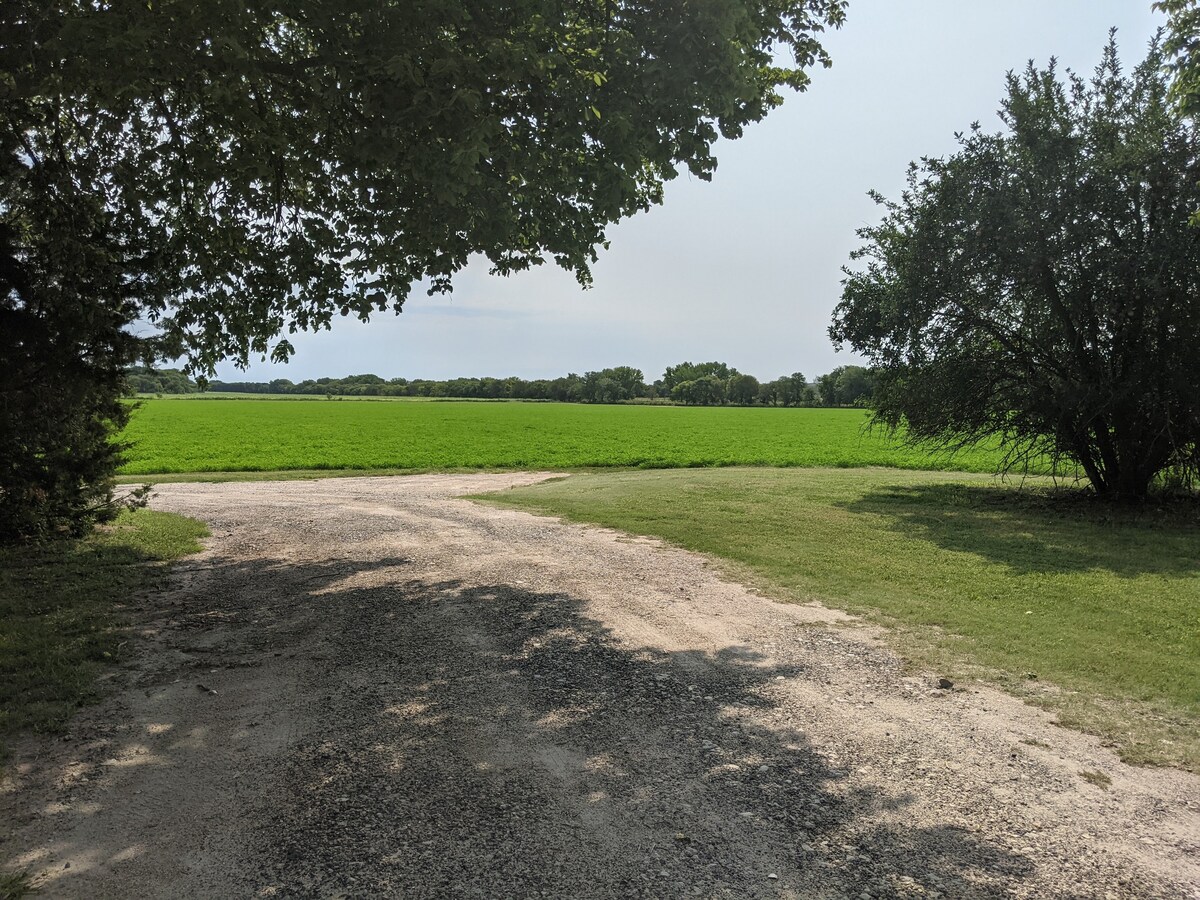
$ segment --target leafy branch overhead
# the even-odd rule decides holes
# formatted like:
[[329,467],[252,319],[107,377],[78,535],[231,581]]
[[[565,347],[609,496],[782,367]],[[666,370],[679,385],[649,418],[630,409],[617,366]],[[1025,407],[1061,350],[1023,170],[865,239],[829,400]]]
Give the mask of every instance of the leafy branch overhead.
[[[514,2],[319,0],[287,5],[241,0],[86,3],[9,0],[0,13],[5,201],[9,215],[33,216],[34,202],[95,203],[93,223],[113,238],[137,314],[157,323],[166,354],[187,353],[202,372],[223,358],[287,357],[291,349],[279,332],[327,327],[335,313],[365,318],[375,311],[400,308],[413,283],[424,280],[441,292],[472,255],[481,254],[502,274],[554,259],[585,283],[608,224],[661,201],[663,184],[682,166],[701,179],[712,177],[717,136],[736,137],[780,102],[780,88],[805,88],[808,67],[830,63],[817,36],[844,19],[844,0],[706,0],[700,3],[518,0]],[[776,64],[781,49],[795,60],[789,67]]]

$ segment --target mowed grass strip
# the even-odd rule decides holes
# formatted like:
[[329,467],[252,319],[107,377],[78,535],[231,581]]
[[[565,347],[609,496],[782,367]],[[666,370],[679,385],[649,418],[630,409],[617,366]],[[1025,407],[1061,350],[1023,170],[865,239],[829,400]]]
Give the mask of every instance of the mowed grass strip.
[[809,409],[701,408],[650,406],[594,406],[547,403],[473,403],[238,400],[163,400],[144,400],[122,437],[133,444],[121,473],[127,476],[173,473],[321,470],[569,469],[604,467],[668,468],[730,466],[876,466],[992,472],[997,466],[996,454],[980,451],[956,455],[953,460],[900,444],[877,431],[865,430],[869,416],[861,410]]
[[33,548],[0,548],[0,740],[19,731],[52,732],[62,727],[77,708],[97,699],[96,679],[103,670],[122,659],[126,640],[121,630],[121,610],[137,592],[159,586],[164,574],[163,563],[201,549],[197,539],[208,534],[204,524],[178,515],[148,510],[121,513],[117,520],[82,540],[60,541]]
[[1086,502],[1055,502],[1044,487],[1018,490],[985,477],[887,471],[725,469],[717,471],[594,473],[487,496],[486,500],[660,538],[732,562],[734,571],[779,597],[804,602],[814,599],[890,625],[899,649],[917,663],[951,677],[982,676],[1056,710],[1062,721],[1106,736],[1131,761],[1170,764],[1200,772],[1200,532],[1195,505],[1167,512],[1118,513]]

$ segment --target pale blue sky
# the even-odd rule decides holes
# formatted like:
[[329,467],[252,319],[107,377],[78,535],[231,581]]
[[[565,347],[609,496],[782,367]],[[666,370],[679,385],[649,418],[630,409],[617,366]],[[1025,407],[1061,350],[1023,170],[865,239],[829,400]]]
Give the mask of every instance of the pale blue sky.
[[878,219],[867,190],[898,195],[909,160],[953,151],[953,134],[977,120],[994,130],[1005,71],[1057,56],[1063,66],[1090,73],[1113,25],[1127,65],[1137,63],[1162,19],[1145,0],[851,0],[847,25],[825,40],[835,65],[815,73],[808,93],[789,96],[783,106],[739,140],[718,146],[719,167],[712,184],[682,176],[667,187],[665,205],[609,229],[611,245],[594,268],[595,286],[582,292],[569,274],[551,266],[507,278],[489,277],[486,264],[472,264],[458,276],[452,299],[415,292],[402,316],[382,316],[367,324],[337,319],[331,332],[293,338],[297,353],[286,367],[258,362],[245,373],[223,364],[217,376],[228,380],[293,379],[372,372],[385,377],[521,376],[548,377],[618,365],[636,365],[653,381],[670,363],[719,359],[766,380],[799,370],[811,378],[855,358],[834,352],[826,333],[849,252],[856,246],[855,229]]

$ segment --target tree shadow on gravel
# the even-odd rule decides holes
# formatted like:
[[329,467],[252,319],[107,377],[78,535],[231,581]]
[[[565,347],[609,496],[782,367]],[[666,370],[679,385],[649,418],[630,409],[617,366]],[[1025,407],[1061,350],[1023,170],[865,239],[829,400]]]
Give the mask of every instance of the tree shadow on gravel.
[[892,529],[906,535],[916,535],[948,550],[973,554],[1021,573],[1062,573],[1108,571],[1124,578],[1146,574],[1185,575],[1200,572],[1200,557],[1194,552],[1200,536],[1200,508],[1193,502],[1166,509],[1125,510],[1075,492],[937,483],[878,488],[844,507],[852,512],[884,517]]
[[[813,750],[798,723],[777,711],[782,680],[806,676],[801,668],[768,665],[751,647],[733,645],[713,654],[685,649],[663,652],[623,645],[570,595],[531,592],[510,584],[475,585],[407,579],[381,586],[338,585],[338,578],[301,599],[306,615],[329,623],[318,641],[323,727],[300,742],[279,782],[269,788],[255,847],[268,879],[251,885],[279,896],[350,895],[549,897],[799,896],[806,897],[912,896],[999,897],[1012,895],[1032,870],[1029,860],[953,826],[915,827],[905,822],[906,799],[855,786],[847,760],[832,761]],[[889,828],[865,821],[883,809],[896,821]],[[337,618],[309,614],[312,607],[337,610]]]
[[[1034,870],[1027,858],[951,824],[915,824],[905,813],[911,798],[875,790],[849,774],[856,761],[824,757],[778,704],[785,679],[807,677],[804,668],[771,666],[750,647],[733,645],[711,654],[685,648],[663,652],[624,645],[572,595],[528,592],[513,584],[470,585],[412,579],[405,559],[302,564],[219,560],[209,559],[206,587],[172,596],[178,631],[217,666],[257,658],[260,679],[276,671],[298,680],[301,728],[256,767],[246,761],[238,801],[253,813],[254,828],[222,835],[218,817],[205,840],[212,866],[236,868],[248,896],[559,897],[1016,897]],[[171,791],[170,768],[188,765],[187,753],[219,756],[228,750],[213,732],[200,745],[160,751],[156,764],[168,770],[157,790]],[[148,837],[107,831],[104,847],[75,847],[115,868],[122,847]],[[94,816],[103,821],[106,799],[93,791]],[[221,620],[219,641],[196,625]],[[224,846],[233,858],[211,862]],[[257,712],[268,729],[273,710]],[[152,845],[142,855],[154,866]]]

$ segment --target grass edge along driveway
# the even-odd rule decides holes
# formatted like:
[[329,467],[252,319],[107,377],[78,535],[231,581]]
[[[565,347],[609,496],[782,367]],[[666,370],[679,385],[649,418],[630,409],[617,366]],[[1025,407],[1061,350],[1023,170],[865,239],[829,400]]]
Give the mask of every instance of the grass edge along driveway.
[[1002,485],[990,477],[877,469],[721,469],[587,474],[475,499],[655,537],[719,558],[734,575],[781,599],[802,602],[817,600],[890,627],[893,645],[914,664],[956,678],[981,677],[1056,712],[1061,723],[1099,734],[1129,762],[1170,765],[1200,772],[1200,524],[1194,507],[1123,512],[1037,486]]

